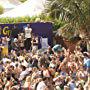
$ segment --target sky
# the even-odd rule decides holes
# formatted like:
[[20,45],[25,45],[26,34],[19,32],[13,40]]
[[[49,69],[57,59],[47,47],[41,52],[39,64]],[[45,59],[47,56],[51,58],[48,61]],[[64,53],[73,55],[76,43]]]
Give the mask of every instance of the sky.
[[14,17],[27,16],[32,16],[39,15],[44,9],[44,5],[46,0],[27,0],[26,2],[18,6],[12,10],[1,15],[0,17]]

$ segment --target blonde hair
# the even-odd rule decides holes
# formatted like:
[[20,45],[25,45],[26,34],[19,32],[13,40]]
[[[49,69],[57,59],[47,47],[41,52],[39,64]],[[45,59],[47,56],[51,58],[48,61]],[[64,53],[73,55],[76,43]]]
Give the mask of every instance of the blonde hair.
[[26,78],[26,82],[30,82],[31,78],[31,76],[27,76]]

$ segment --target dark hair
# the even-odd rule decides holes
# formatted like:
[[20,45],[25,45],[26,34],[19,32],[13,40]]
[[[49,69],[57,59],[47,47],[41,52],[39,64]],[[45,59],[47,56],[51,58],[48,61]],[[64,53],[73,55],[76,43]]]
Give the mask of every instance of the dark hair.
[[1,66],[3,63],[3,61],[0,61]]
[[7,80],[10,81],[11,77],[9,76],[7,76]]
[[18,58],[16,58],[16,61],[18,61]]
[[26,68],[26,67],[22,65],[21,64],[21,67],[25,72]]
[[18,67],[18,63],[17,62],[16,67]]
[[80,85],[80,89],[83,90],[84,90],[83,86],[80,82],[78,86],[77,85],[78,89]]
[[88,57],[88,54],[87,53],[83,53],[84,56]]
[[20,52],[19,53],[18,51],[17,56],[20,56]]

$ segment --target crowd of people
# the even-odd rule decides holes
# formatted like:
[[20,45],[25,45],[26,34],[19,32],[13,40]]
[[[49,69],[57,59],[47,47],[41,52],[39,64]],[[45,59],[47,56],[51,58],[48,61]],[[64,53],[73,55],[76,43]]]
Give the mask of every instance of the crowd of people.
[[[76,47],[74,51],[72,53],[69,49],[57,44],[53,47],[49,46],[48,47],[47,49],[39,50],[38,47],[38,36],[33,34],[32,33],[32,29],[31,29],[28,24],[27,27],[24,29],[27,30],[23,33],[19,33],[18,36],[14,37],[13,40],[10,40],[10,38],[6,37],[1,38],[0,41],[0,64],[0,90],[90,90],[90,52],[84,49],[78,45],[76,45]],[[4,46],[5,50],[4,49],[1,53],[2,46]],[[8,50],[6,49],[9,49],[9,52]],[[10,43],[9,45],[7,44]],[[28,31],[29,29],[29,33]],[[8,53],[6,52],[8,51]]]

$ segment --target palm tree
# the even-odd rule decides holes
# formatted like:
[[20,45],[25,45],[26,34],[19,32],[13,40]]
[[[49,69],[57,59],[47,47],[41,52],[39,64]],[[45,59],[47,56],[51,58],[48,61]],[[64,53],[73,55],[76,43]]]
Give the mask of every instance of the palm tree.
[[4,9],[3,6],[0,5],[0,14],[3,14],[4,13]]
[[[46,6],[45,13],[49,13],[48,14],[52,19],[53,20],[59,19],[67,23],[66,24],[65,26],[64,24],[64,29],[67,29],[66,32],[70,32],[68,31],[72,32],[73,29],[75,35],[75,33],[78,34],[82,33],[85,35],[83,36],[88,36],[89,39],[90,37],[89,38],[90,32],[90,0],[47,0],[47,4]],[[66,25],[66,28],[65,27]]]

